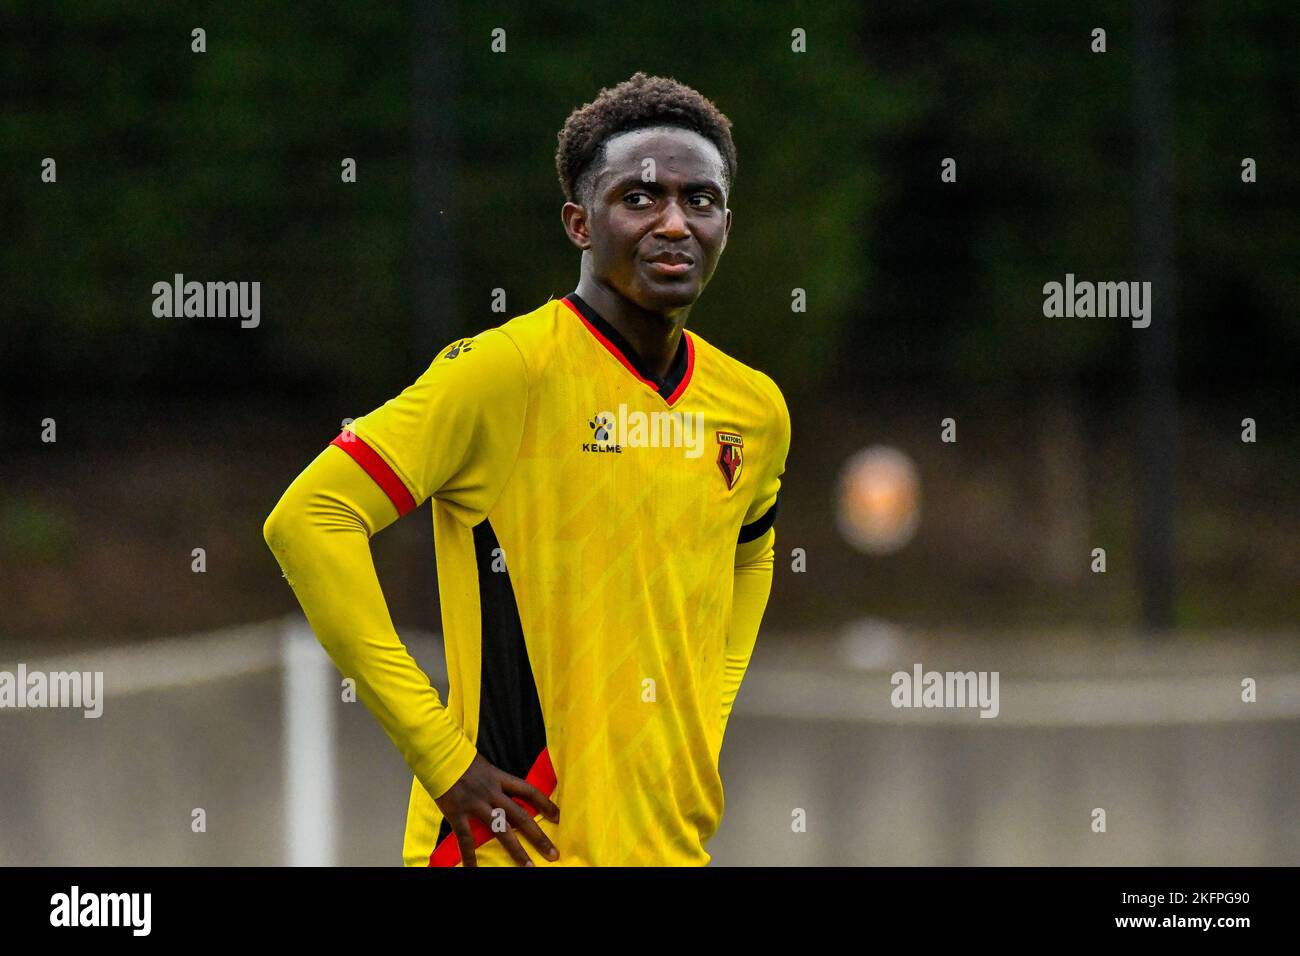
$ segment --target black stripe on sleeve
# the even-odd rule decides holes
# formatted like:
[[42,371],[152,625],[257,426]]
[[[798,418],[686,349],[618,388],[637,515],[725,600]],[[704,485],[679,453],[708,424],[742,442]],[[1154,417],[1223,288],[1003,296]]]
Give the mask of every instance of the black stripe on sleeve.
[[779,503],[779,493],[772,505],[763,516],[748,524],[742,526],[738,540],[738,544],[744,544],[762,537],[773,525],[777,514]]

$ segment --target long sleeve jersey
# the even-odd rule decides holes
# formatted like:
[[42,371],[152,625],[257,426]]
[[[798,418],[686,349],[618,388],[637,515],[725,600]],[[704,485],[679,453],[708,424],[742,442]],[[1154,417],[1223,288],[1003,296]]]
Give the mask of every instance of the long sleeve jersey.
[[[752,652],[771,587],[778,497],[791,437],[785,400],[772,380],[684,330],[673,366],[656,380],[617,330],[574,293],[492,329],[447,345],[412,386],[345,429],[295,480],[267,519],[264,533],[319,640],[414,771],[402,859],[408,865],[457,865],[460,851],[434,800],[453,786],[479,752],[499,768],[536,784],[561,807],[560,823],[534,818],[561,851],[555,864],[533,852],[536,865],[701,865],[709,860],[705,845],[720,824],[724,803],[718,760],[727,720]],[[400,640],[390,618],[369,550],[369,538],[430,497],[449,691],[445,704]],[[479,865],[514,865],[504,847],[493,839],[475,850]]]

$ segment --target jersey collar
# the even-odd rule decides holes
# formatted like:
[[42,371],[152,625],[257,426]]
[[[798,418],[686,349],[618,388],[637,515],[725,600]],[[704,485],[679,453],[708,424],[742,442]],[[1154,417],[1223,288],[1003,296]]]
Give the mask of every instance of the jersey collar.
[[662,381],[655,379],[625,337],[601,316],[574,291],[561,300],[583,323],[591,334],[636,378],[659,394],[671,407],[687,387],[692,377],[695,359],[694,343],[689,333],[684,329],[672,363]]

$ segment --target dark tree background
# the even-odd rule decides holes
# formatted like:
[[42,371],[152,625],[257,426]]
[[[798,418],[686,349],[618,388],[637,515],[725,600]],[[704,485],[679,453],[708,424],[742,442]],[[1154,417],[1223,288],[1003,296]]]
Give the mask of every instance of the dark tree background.
[[[819,627],[869,614],[927,625],[1132,625],[1141,619],[1135,508],[1143,384],[1138,331],[1123,319],[1044,319],[1042,284],[1063,279],[1141,280],[1136,17],[1132,3],[951,2],[914,5],[731,3],[630,5],[600,17],[546,4],[371,5],[325,1],[303,9],[246,4],[0,4],[3,318],[0,322],[0,496],[0,567],[12,582],[7,634],[58,640],[178,632],[290,610],[293,603],[261,541],[261,521],[290,479],[339,429],[405,386],[445,342],[524,313],[575,286],[577,256],[560,231],[554,136],[570,110],[637,70],[677,77],[708,95],[732,118],[740,159],[731,242],[690,327],[782,385],[796,429],[778,546],[806,548],[814,574],[792,574],[780,559],[770,618],[789,627]],[[1177,422],[1174,622],[1186,628],[1293,626],[1298,614],[1300,302],[1296,115],[1300,115],[1300,9],[1288,2],[1176,3],[1168,19],[1174,318],[1156,300],[1154,322],[1170,322]],[[857,555],[837,538],[833,518],[836,471],[852,451],[877,441],[902,447],[920,467],[924,516],[916,541],[889,559]],[[430,622],[436,600],[426,511],[375,540],[394,614]],[[261,324],[153,317],[151,286],[179,272],[188,279],[261,281]],[[1108,574],[1088,574],[1088,551],[1107,547]],[[938,443],[940,418],[958,420],[957,445]],[[190,549],[207,548],[209,573],[189,572]],[[57,160],[58,184],[40,182],[43,158]],[[1244,417],[1257,419],[1259,442],[1240,441]],[[1258,162],[1258,183],[1241,182],[1242,158]],[[357,160],[357,183],[339,181],[344,157]],[[944,157],[957,160],[957,182],[939,181]],[[40,442],[43,419],[57,421],[58,443]],[[190,52],[193,28],[206,30],[207,52]],[[791,52],[793,29],[807,31],[807,53]],[[496,288],[506,290],[508,314],[490,311]],[[791,312],[793,289],[806,290],[808,311]],[[1106,29],[1107,52],[1091,52],[1096,27]],[[506,52],[491,52],[493,29],[505,29]]]

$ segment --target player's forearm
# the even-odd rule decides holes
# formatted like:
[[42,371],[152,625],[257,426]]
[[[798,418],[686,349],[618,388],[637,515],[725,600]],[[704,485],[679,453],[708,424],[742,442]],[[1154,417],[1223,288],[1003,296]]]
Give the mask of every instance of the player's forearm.
[[724,732],[737,695],[756,643],[757,636],[770,594],[773,577],[775,531],[769,530],[763,537],[747,548],[740,548],[734,573],[732,617],[725,652],[721,719]]
[[376,717],[431,796],[441,796],[462,774],[474,757],[475,749],[445,709],[437,693],[396,634],[380,587],[369,546],[370,533],[397,517],[395,511],[379,518],[385,502],[372,496],[379,490],[338,448],[330,448],[293,482],[265,523],[264,534],[317,637],[342,674],[355,680],[358,697]]

